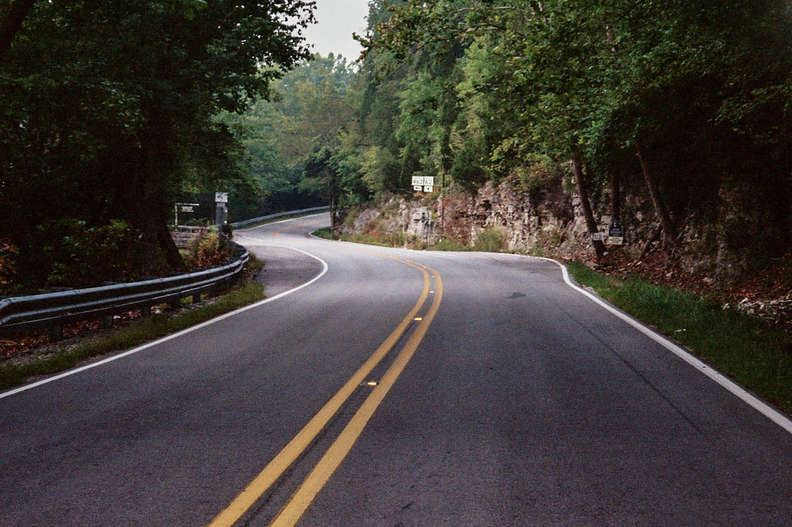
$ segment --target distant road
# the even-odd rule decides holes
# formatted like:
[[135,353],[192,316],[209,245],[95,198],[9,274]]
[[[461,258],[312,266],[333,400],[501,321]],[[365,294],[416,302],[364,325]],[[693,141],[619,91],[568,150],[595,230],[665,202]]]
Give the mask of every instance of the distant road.
[[308,233],[330,221],[326,214],[269,224],[235,234],[239,241],[267,262],[264,275],[269,301],[115,360],[10,396],[0,396],[0,525],[287,525],[321,526],[728,525],[789,525],[792,514],[792,435],[655,342],[564,283],[559,265],[546,260],[504,254],[415,252],[314,239]]

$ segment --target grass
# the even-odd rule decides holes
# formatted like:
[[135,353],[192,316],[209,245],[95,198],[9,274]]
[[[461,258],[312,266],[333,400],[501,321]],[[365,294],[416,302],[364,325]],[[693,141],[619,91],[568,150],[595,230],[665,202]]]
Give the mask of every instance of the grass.
[[236,286],[213,303],[173,315],[162,313],[132,322],[129,326],[116,330],[106,336],[85,341],[47,356],[25,363],[9,363],[0,365],[0,389],[6,389],[22,384],[30,377],[56,373],[74,367],[86,359],[131,348],[209,320],[223,314],[265,298],[263,285],[251,280]]
[[479,233],[473,245],[473,250],[485,252],[501,252],[505,249],[506,241],[505,233],[500,230],[493,228],[488,228]]
[[433,245],[429,247],[429,250],[444,251],[468,251],[473,250],[468,246],[464,245],[452,239],[446,238],[442,238]]
[[312,233],[313,235],[324,239],[332,240],[336,239],[333,236],[331,229],[329,227],[325,227],[317,230]]
[[660,332],[671,337],[718,370],[788,414],[792,413],[792,336],[767,326],[764,322],[730,309],[723,310],[717,301],[664,286],[659,286],[638,278],[621,279],[598,273],[575,261],[567,266],[576,281],[592,288],[601,296],[633,316],[653,326]]

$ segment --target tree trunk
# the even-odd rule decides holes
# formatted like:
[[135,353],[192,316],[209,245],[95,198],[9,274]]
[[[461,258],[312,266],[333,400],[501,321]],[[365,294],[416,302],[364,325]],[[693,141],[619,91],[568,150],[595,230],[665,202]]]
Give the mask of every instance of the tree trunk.
[[663,249],[669,251],[675,244],[675,239],[676,233],[668,211],[665,207],[660,197],[656,181],[650,170],[642,151],[640,145],[637,149],[637,156],[639,159],[645,183],[646,183],[654,209],[661,223],[663,234]]
[[[590,234],[594,234],[598,232],[598,226],[593,214],[588,195],[581,164],[578,155],[572,159],[572,166],[578,194],[580,198],[588,230]],[[598,263],[605,253],[605,247],[603,242],[599,240],[591,240],[595,251],[596,259]]]
[[619,174],[614,171],[610,175],[611,204],[612,222],[621,225],[621,205],[620,182]]
[[5,19],[0,27],[0,59],[10,47],[14,37],[21,27],[25,19],[35,3],[35,0],[18,0],[12,4]]

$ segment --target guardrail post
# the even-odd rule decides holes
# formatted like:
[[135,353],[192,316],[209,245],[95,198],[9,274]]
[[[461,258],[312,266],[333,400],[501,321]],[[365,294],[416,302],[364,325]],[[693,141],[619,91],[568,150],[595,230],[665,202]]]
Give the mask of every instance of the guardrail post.
[[200,302],[201,298],[200,299],[201,295],[200,292],[195,292],[197,293],[192,294],[191,302],[193,303],[197,303]]
[[147,304],[141,308],[141,316],[145,318],[146,317],[150,317],[151,315],[151,305]]
[[177,309],[181,307],[181,296],[177,294],[174,298],[169,301],[170,308]]
[[111,314],[112,315],[107,315],[103,317],[103,319],[102,324],[103,328],[108,329],[113,327],[114,316]]
[[63,324],[55,322],[49,329],[49,337],[51,342],[56,342],[63,339]]

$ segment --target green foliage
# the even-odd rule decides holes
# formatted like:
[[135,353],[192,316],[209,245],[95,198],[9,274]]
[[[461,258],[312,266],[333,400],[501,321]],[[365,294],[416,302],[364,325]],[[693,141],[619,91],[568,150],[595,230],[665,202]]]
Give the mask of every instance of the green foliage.
[[451,239],[447,238],[442,238],[428,249],[442,251],[469,251],[470,248]]
[[504,232],[496,228],[487,228],[478,234],[473,244],[473,250],[487,252],[500,252],[506,249],[506,237]]
[[112,220],[109,224],[97,227],[88,227],[85,221],[69,218],[65,218],[41,225],[38,230],[42,238],[46,240],[40,249],[40,258],[38,272],[46,276],[43,287],[84,287],[98,285],[108,281],[121,281],[130,280],[136,277],[135,259],[130,257],[137,244],[138,234],[122,220]]
[[326,228],[322,228],[315,231],[312,234],[316,236],[324,239],[331,240],[335,239],[332,232],[330,228]]
[[85,222],[85,228],[101,228],[115,218],[122,219],[142,235],[138,272],[154,274],[165,261],[170,269],[181,267],[178,252],[165,234],[173,203],[186,186],[198,184],[216,191],[215,183],[234,172],[241,149],[230,129],[215,118],[220,111],[241,112],[256,98],[268,96],[270,82],[309,53],[296,33],[313,19],[311,1],[238,3],[222,0],[207,2],[196,0],[80,0],[72,2],[36,2],[0,63],[0,134],[4,139],[0,148],[0,209],[0,235],[19,248],[20,268],[37,264],[40,226],[55,225],[59,219],[73,218]]
[[232,253],[232,246],[228,241],[228,237],[215,231],[208,231],[193,241],[185,255],[185,261],[189,268],[194,269],[203,269],[225,264]]
[[[274,212],[307,207],[327,203],[328,191],[326,178],[306,171],[306,166],[314,155],[323,148],[338,150],[344,130],[354,118],[356,103],[352,84],[354,72],[343,57],[332,55],[325,57],[314,55],[271,84],[272,101],[258,100],[243,114],[224,113],[220,119],[240,140],[244,147],[234,179],[229,179],[227,187],[231,189],[232,207],[236,218],[247,218]],[[345,163],[337,163],[336,169],[340,172],[348,172],[346,165],[354,161],[353,157]],[[353,168],[356,182],[360,180],[358,172]]]
[[[559,165],[575,159],[585,175],[592,195],[602,195],[612,176],[619,177],[624,187],[633,189],[644,184],[636,153],[640,151],[674,217],[683,218],[693,210],[721,207],[723,184],[761,196],[770,226],[785,225],[786,229],[765,233],[775,243],[761,242],[761,249],[780,256],[789,245],[789,203],[792,198],[792,51],[792,12],[788,2],[744,3],[713,1],[703,10],[698,3],[571,0],[473,2],[469,0],[408,1],[395,3],[389,11],[381,1],[372,2],[369,32],[361,40],[367,48],[361,70],[365,84],[361,128],[367,136],[364,177],[370,189],[403,192],[408,175],[446,175],[464,187],[477,187],[487,180],[514,176],[528,189],[540,188],[559,174]],[[740,236],[752,239],[756,232],[749,225],[741,225]],[[395,172],[378,159],[398,160],[400,172]]]
[[12,280],[16,270],[16,259],[18,251],[13,245],[6,241],[0,240],[0,287],[4,287],[8,285],[10,280]]

